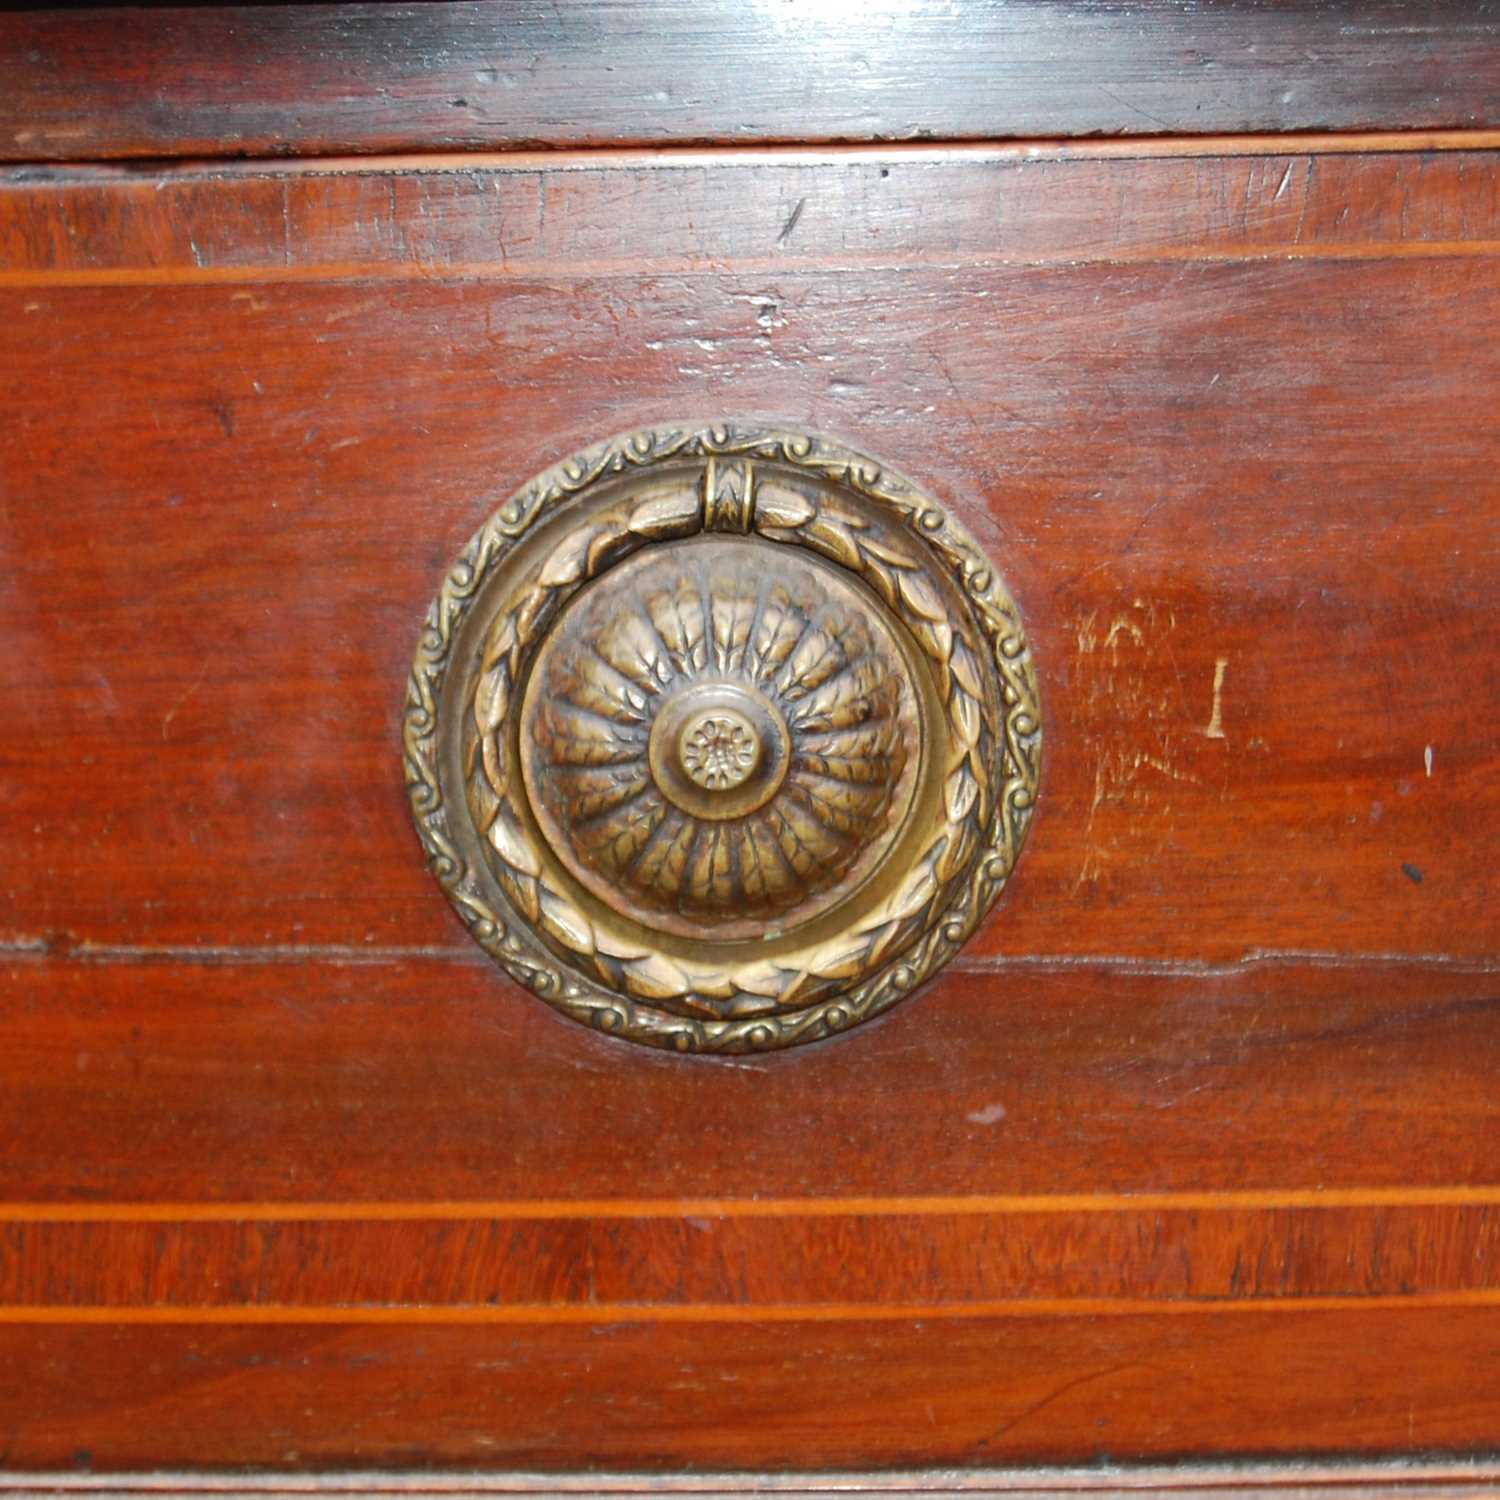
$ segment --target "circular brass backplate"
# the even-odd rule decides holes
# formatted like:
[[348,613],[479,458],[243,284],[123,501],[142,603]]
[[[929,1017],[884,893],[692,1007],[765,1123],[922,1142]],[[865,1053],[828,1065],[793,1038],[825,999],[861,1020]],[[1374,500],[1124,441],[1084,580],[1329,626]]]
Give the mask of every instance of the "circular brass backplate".
[[954,955],[1007,882],[1033,814],[1041,731],[1035,674],[1015,605],[973,540],[941,506],[877,462],[812,434],[749,424],[664,428],[615,438],[549,469],[500,507],[460,555],[429,612],[408,688],[404,733],[409,794],[433,871],[480,944],[510,972],[565,1014],[617,1036],[681,1051],[740,1052],[790,1045],[843,1031],[889,1007]]

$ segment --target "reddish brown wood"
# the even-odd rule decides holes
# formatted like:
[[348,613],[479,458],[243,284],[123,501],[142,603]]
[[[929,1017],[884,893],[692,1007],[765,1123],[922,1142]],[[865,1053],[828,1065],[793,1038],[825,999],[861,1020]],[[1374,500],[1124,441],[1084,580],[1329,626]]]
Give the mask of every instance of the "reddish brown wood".
[[494,3],[78,8],[0,17],[0,153],[11,159],[260,154],[643,142],[896,139],[1499,125],[1500,25],[1486,8],[1457,0],[1244,7],[1152,0],[1124,9],[1096,0],[1057,5],[971,0],[960,17],[930,6],[780,7],[728,0],[525,7]]
[[[1346,150],[1338,154],[1115,157],[1004,150],[528,158],[304,168],[25,169],[0,183],[0,635],[7,647],[0,887],[0,1425],[9,1467],[97,1466],[921,1466],[1494,1449],[1500,1129],[1496,1129],[1500,526],[1492,327],[1500,314],[1500,156]],[[652,1055],[566,1025],[482,960],[423,869],[404,800],[398,738],[403,682],[422,612],[453,552],[510,487],[588,439],[672,415],[780,414],[881,452],[948,502],[1002,563],[1035,645],[1048,724],[1041,810],[1010,893],[952,971],[856,1038],[723,1064]]]
[[827,1210],[758,1213],[755,1200],[580,1205],[566,1217],[529,1218],[527,1206],[307,1205],[298,1218],[275,1205],[225,1209],[228,1222],[170,1218],[172,1205],[148,1205],[143,1223],[133,1205],[99,1205],[94,1222],[53,1222],[45,1204],[0,1227],[0,1319],[48,1315],[129,1320],[141,1311],[326,1318],[332,1309],[371,1305],[420,1320],[469,1315],[510,1321],[675,1322],[696,1316],[751,1321],[921,1308],[929,1316],[952,1316],[967,1308],[1005,1306],[1020,1315],[1057,1315],[1082,1304],[1117,1314],[1153,1302],[1229,1303],[1320,1300],[1351,1304],[1500,1306],[1495,1220],[1500,1191],[1474,1192],[1474,1203],[1425,1203],[1419,1189],[1395,1189],[1415,1202],[1327,1208],[1172,1207],[1169,1194],[1140,1209],[1038,1198],[1027,1213],[988,1210],[921,1212],[922,1200],[884,1199]]
[[115,1201],[668,1199],[1146,1192],[1161,1190],[1489,1187],[1500,1183],[1493,1081],[1497,1065],[1495,975],[1451,968],[1257,966],[1241,972],[1164,977],[1026,966],[950,974],[877,1025],[859,1047],[836,1044],[723,1067],[644,1057],[564,1022],[479,963],[302,963],[221,966],[19,964],[7,975],[0,1074],[0,1179],[7,1201]]
[[[11,787],[3,807],[8,941],[21,947],[467,946],[415,854],[396,765],[396,712],[417,624],[446,563],[491,505],[545,462],[600,434],[694,410],[782,413],[882,452],[948,500],[1004,565],[1038,651],[1048,734],[1041,812],[1012,893],[973,951],[1223,961],[1269,951],[1493,957],[1498,875],[1482,830],[1500,822],[1500,703],[1492,592],[1500,564],[1489,330],[1500,299],[1495,156],[1142,162],[919,161],[587,166],[352,176],[203,174],[116,186],[108,175],[8,188],[3,241],[12,246],[4,386],[13,479],[0,628],[15,642]],[[778,261],[777,232],[800,201],[807,248]]]
[[9,1465],[131,1468],[245,1463],[277,1468],[384,1465],[569,1469],[584,1467],[787,1467],[789,1446],[803,1465],[825,1468],[1181,1458],[1210,1431],[1220,1452],[1262,1456],[1462,1450],[1500,1421],[1494,1388],[1476,1377],[1500,1355],[1500,1313],[1467,1309],[1296,1311],[1275,1312],[754,1325],[697,1323],[674,1327],[304,1326],[11,1327],[0,1330],[0,1409],[6,1413]]

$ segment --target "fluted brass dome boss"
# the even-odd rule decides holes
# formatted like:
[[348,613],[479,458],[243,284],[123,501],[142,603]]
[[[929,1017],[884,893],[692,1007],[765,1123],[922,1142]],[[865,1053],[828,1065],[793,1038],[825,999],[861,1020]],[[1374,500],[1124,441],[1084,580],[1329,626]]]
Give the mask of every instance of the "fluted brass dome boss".
[[435,874],[484,949],[564,1014],[625,1038],[680,1050],[734,1052],[785,1046],[842,1031],[892,1005],[954,954],[1007,882],[1034,809],[1040,733],[1034,672],[1015,606],[975,544],[941,506],[876,462],[809,433],[732,424],[654,430],[614,439],[545,472],[500,508],[463,552],[429,613],[409,685],[404,741],[413,810]]

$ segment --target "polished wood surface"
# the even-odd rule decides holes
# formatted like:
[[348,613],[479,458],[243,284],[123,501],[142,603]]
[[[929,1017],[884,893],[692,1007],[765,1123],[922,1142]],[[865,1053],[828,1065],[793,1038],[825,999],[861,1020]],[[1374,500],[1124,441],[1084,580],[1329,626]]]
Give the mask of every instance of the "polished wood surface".
[[[0,182],[4,493],[0,633],[8,641],[0,972],[0,1413],[11,1467],[875,1467],[1490,1451],[1500,1433],[1497,896],[1500,515],[1492,328],[1500,311],[1500,157],[1490,150],[1401,151],[1343,141],[1301,149],[878,148],[790,153],[597,153],[313,165],[15,169]],[[401,784],[400,695],[422,611],[456,546],[529,473],[590,439],[672,415],[777,414],[867,445],[934,489],[1006,569],[1038,656],[1048,739],[1039,815],[1010,892],[943,978],[856,1036],[782,1056],[727,1062],[659,1057],[574,1028],[492,972],[422,867]]]
[[[4,1196],[20,1223],[73,1213],[138,1220],[145,1206],[168,1222],[213,1203],[215,1216],[333,1214],[472,1219],[550,1218],[546,1204],[581,1202],[574,1215],[715,1218],[743,1200],[773,1199],[790,1218],[933,1212],[1013,1213],[1017,1208],[1129,1210],[1121,1195],[1168,1193],[1139,1211],[1349,1208],[1362,1223],[1410,1201],[1435,1221],[1468,1203],[1489,1205],[1500,1181],[1500,1133],[1493,1130],[1497,1006],[1492,968],[1410,964],[1246,964],[1213,972],[1133,973],[1125,963],[960,965],[849,1044],[722,1064],[645,1055],[574,1027],[496,975],[478,952],[473,960],[251,955],[225,962],[11,960],[3,989],[9,1046],[0,1056]],[[1434,1245],[1444,1277],[1492,1277],[1487,1259],[1461,1270]],[[1039,1263],[1035,1276],[1067,1278],[1068,1269]],[[1301,1290],[1316,1290],[1315,1273],[1296,1272]]]
[[[0,626],[15,641],[10,829],[21,854],[6,873],[11,945],[60,951],[323,947],[467,950],[414,853],[394,752],[400,693],[420,619],[447,562],[495,504],[547,461],[605,433],[716,411],[771,412],[862,441],[945,499],[1006,572],[1042,671],[1048,766],[1024,874],[970,953],[1223,963],[1271,953],[1492,959],[1500,877],[1480,829],[1499,822],[1500,665],[1493,648],[1497,540],[1492,428],[1500,169],[1493,153],[1068,161],[926,151],[844,161],[595,160],[317,173],[211,169],[122,181],[108,169],[14,178],[3,194],[8,360],[2,377],[16,459]],[[78,792],[107,774],[105,806]]]
[[893,0],[861,5],[802,5],[783,0],[628,0],[543,6],[484,0],[480,3],[59,7],[0,19],[0,160],[19,160],[470,149],[523,145],[942,139],[1218,132],[1449,128],[1500,125],[1500,17],[1478,0],[1326,0],[1274,5],[1155,0],[1123,6],[1103,1],[967,0],[961,9]]
[[8,1461],[18,1467],[105,1464],[128,1468],[235,1461],[277,1469],[361,1465],[537,1468],[792,1468],[905,1467],[1159,1458],[1197,1454],[1206,1431],[1227,1451],[1252,1456],[1427,1453],[1470,1447],[1485,1409],[1478,1376],[1495,1361],[1500,1315],[1494,1309],[1415,1307],[1411,1310],[1164,1313],[1149,1307],[1115,1318],[1082,1307],[1074,1316],[934,1318],[918,1313],[869,1321],[582,1325],[383,1325],[374,1319],[292,1327],[34,1325],[0,1331],[0,1406],[29,1420],[11,1430]]

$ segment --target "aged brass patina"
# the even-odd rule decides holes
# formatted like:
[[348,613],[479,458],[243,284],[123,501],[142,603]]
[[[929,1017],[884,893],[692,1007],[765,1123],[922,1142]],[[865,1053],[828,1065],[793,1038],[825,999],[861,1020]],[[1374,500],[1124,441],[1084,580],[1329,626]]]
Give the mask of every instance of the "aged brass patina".
[[1041,739],[1034,672],[1015,606],[986,558],[947,512],[889,469],[818,436],[748,425],[655,429],[612,440],[548,470],[500,508],[463,552],[429,613],[409,687],[405,732],[409,792],[434,872],[479,942],[510,972],[567,1015],[632,1040],[685,1051],[736,1052],[788,1045],[837,1033],[892,1005],[955,953],[1008,880],[1034,808]]
[[840,570],[797,548],[774,552],[763,542],[706,535],[646,549],[581,590],[562,612],[539,650],[522,707],[519,748],[527,796],[545,840],[570,873],[615,911],[684,937],[751,938],[806,921],[854,892],[879,865],[906,821],[918,778],[922,729],[914,671],[876,600]]

